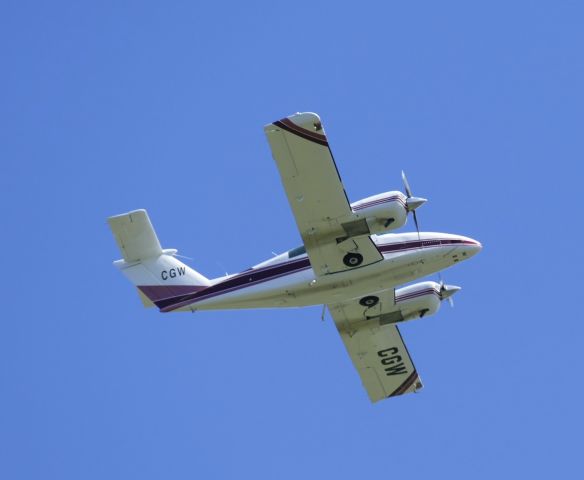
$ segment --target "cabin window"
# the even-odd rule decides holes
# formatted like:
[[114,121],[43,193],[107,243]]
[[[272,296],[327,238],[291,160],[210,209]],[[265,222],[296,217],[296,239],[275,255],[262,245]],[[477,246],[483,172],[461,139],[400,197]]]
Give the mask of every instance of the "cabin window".
[[304,245],[301,246],[293,249],[288,252],[288,258],[292,258],[306,253],[306,249]]

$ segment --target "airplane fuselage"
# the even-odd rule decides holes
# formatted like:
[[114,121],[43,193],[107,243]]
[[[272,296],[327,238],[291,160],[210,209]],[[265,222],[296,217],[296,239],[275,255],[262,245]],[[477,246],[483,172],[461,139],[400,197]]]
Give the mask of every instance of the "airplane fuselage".
[[221,309],[291,307],[334,303],[350,298],[356,298],[392,288],[442,270],[474,255],[481,249],[480,243],[468,237],[443,233],[421,232],[418,238],[418,233],[386,234],[372,237],[383,257],[379,262],[345,271],[316,277],[306,254],[290,257],[291,251],[277,256],[238,274],[216,279],[212,286],[179,302],[175,299],[173,304],[160,306],[162,311],[187,311]]

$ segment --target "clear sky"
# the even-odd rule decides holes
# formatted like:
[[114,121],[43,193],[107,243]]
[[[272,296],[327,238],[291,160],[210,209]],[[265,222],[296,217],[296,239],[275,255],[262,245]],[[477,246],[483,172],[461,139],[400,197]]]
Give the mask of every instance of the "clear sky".
[[[0,196],[3,300],[0,327],[0,478],[5,479],[478,478],[576,478],[581,467],[584,388],[582,382],[584,323],[580,288],[583,262],[581,247],[584,134],[584,8],[580,2],[143,2],[36,2],[4,0],[0,16]],[[400,170],[405,169],[415,194],[430,199],[418,212],[422,230],[468,234],[484,243],[482,254],[444,273],[446,281],[463,287],[452,310],[446,304],[436,316],[403,325],[402,332],[425,385],[423,392],[370,405],[330,318],[320,322],[320,308],[169,314],[143,309],[133,288],[110,264],[120,256],[105,220],[109,215],[146,207],[164,246],[194,258],[188,263],[209,277],[235,272],[301,243],[261,127],[296,110],[320,113],[351,201],[401,187]]]

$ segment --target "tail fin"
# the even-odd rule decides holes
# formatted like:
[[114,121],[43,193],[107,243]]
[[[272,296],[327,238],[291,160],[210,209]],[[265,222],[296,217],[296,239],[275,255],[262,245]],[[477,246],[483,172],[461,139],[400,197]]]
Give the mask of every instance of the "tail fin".
[[108,218],[108,222],[123,256],[122,260],[115,261],[114,265],[137,287],[144,306],[151,307],[158,301],[199,291],[211,285],[211,281],[174,257],[176,250],[163,250],[146,211],[141,209]]

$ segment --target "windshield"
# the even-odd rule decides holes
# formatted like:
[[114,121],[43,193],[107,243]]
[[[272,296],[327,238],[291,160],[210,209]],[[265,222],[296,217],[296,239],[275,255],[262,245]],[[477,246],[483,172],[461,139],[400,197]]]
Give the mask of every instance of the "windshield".
[[292,258],[306,253],[306,249],[304,245],[301,246],[288,251],[288,258]]

